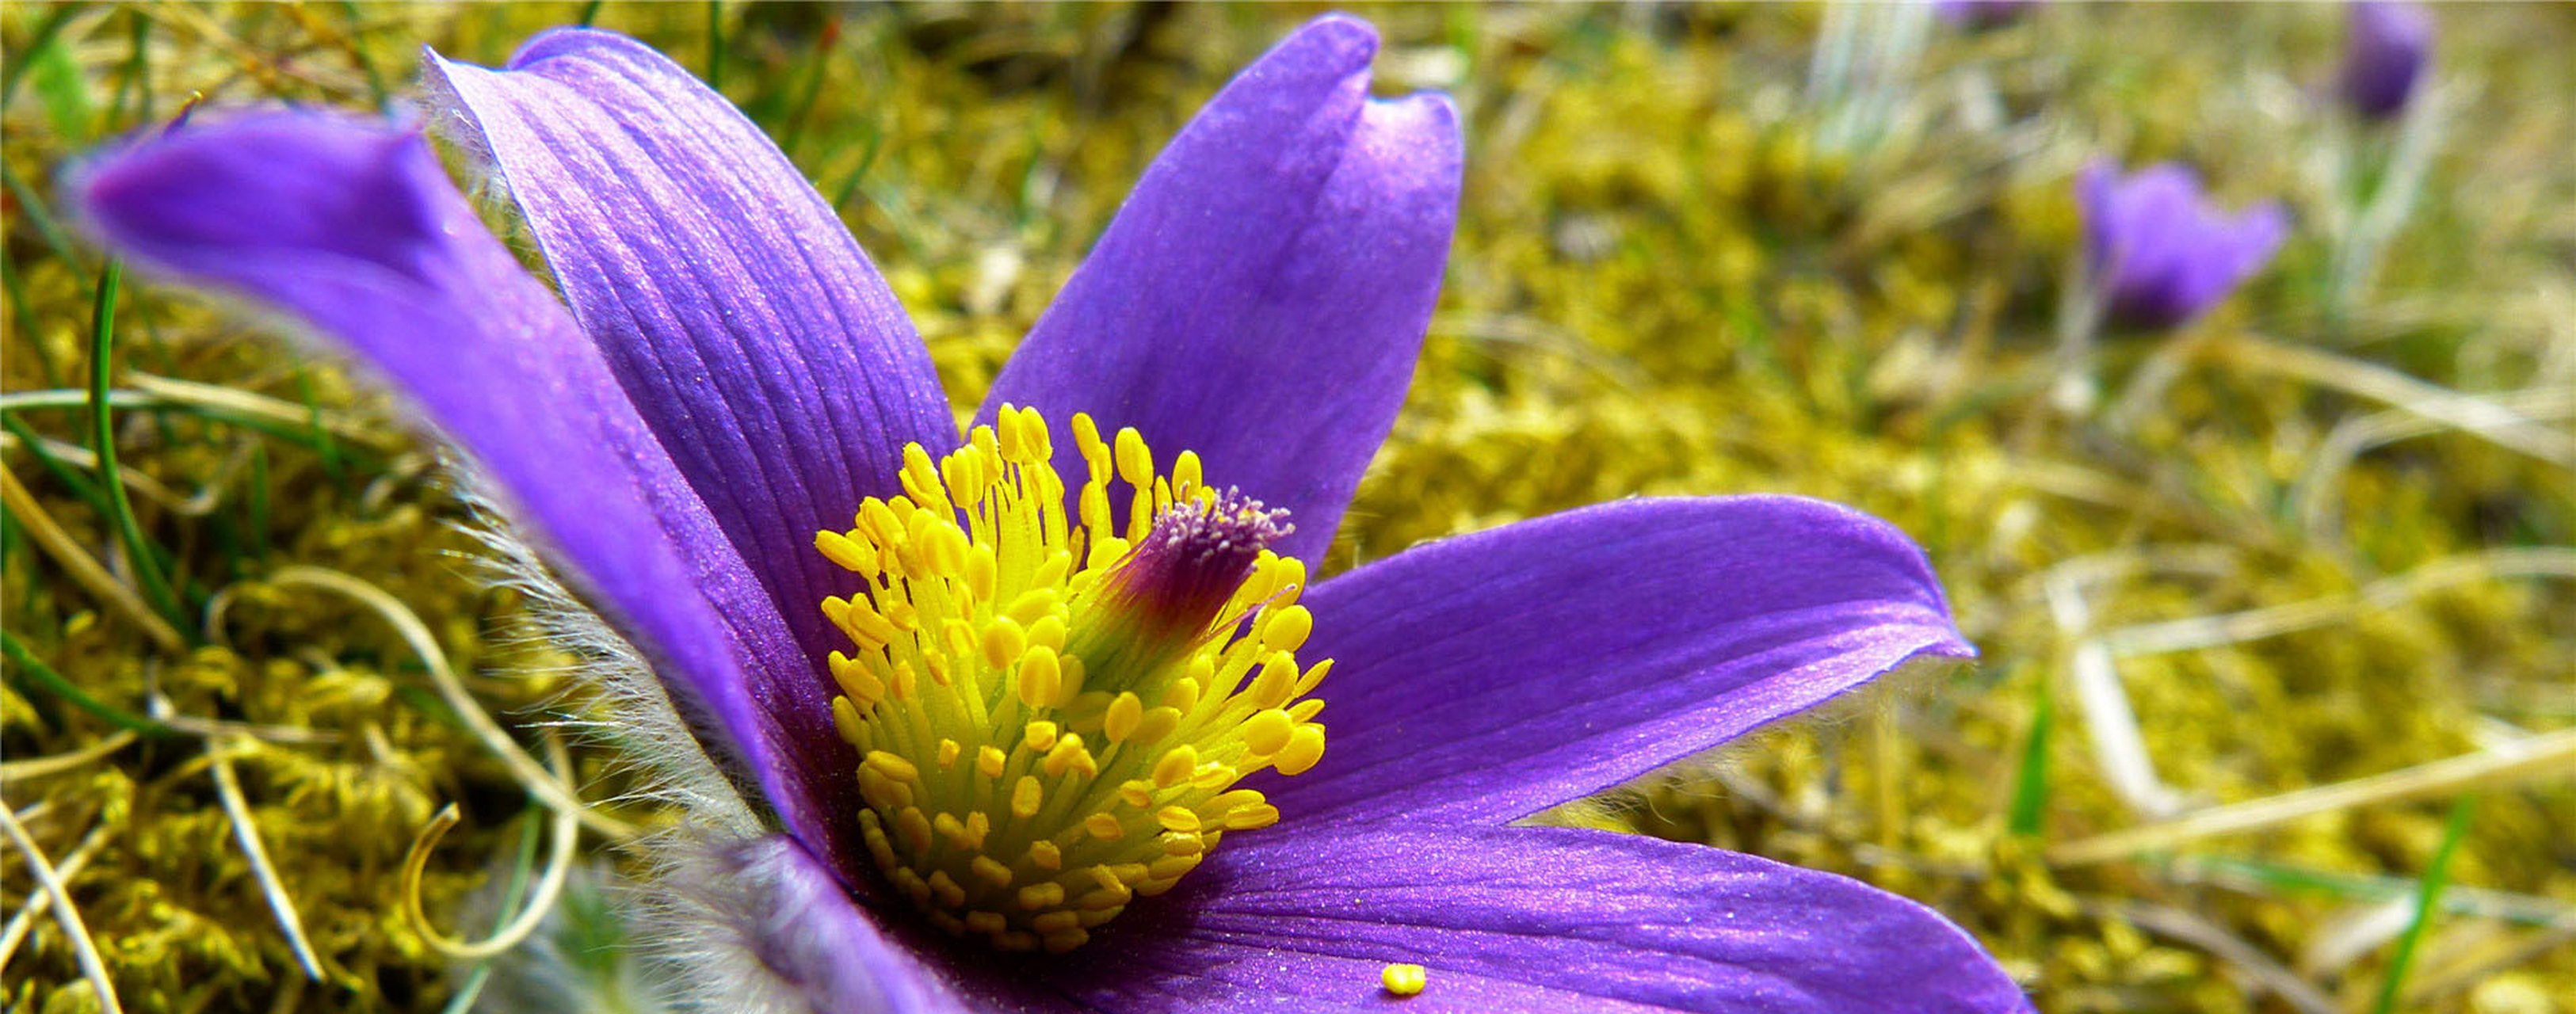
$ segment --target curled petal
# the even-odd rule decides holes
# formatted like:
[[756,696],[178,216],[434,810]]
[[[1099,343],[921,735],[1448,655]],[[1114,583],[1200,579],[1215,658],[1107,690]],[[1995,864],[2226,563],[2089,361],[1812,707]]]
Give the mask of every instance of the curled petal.
[[815,680],[771,600],[561,305],[481,225],[417,131],[320,115],[273,114],[208,125],[134,146],[89,166],[73,189],[82,213],[109,248],[167,277],[235,294],[292,316],[378,374],[481,465],[535,536],[623,632],[649,654],[679,704],[775,805],[789,827],[831,854],[847,854],[849,829],[836,796],[855,796],[826,708],[804,713],[783,706]]

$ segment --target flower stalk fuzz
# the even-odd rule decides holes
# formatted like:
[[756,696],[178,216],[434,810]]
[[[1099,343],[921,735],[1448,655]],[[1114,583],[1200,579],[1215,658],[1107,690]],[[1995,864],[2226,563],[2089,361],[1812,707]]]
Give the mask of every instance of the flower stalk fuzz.
[[[1305,697],[1330,670],[1329,660],[1301,669],[1296,654],[1313,628],[1299,597],[1305,567],[1264,547],[1286,531],[1283,513],[1201,483],[1196,456],[1184,452],[1163,476],[1134,428],[1105,443],[1085,414],[1072,419],[1088,475],[1070,520],[1046,422],[1035,410],[1010,407],[937,464],[918,443],[906,448],[901,495],[864,500],[849,531],[816,533],[815,548],[865,583],[863,592],[824,599],[822,612],[857,648],[830,654],[835,726],[863,759],[856,773],[866,807],[859,815],[867,850],[887,879],[946,932],[982,936],[1002,950],[1071,950],[1135,898],[1166,892],[1229,832],[1267,827],[1280,817],[1261,792],[1233,785],[1264,768],[1295,776],[1313,767],[1323,752],[1322,700]],[[1121,527],[1105,508],[1114,481],[1131,507]]]

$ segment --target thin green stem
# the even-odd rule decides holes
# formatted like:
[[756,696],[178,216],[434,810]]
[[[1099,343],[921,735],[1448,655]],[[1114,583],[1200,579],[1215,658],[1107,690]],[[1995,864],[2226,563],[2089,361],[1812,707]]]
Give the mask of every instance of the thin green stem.
[[722,31],[720,0],[710,0],[707,4],[707,27],[708,49],[706,73],[706,81],[709,87],[720,92],[722,88],[724,65],[724,42]]
[[146,540],[119,475],[114,439],[114,413],[108,397],[112,368],[114,318],[121,281],[121,265],[112,258],[102,269],[97,286],[91,342],[90,403],[93,447],[99,484],[108,501],[111,516],[142,591],[162,614],[184,628],[185,616],[152,547]]
[[183,731],[146,717],[137,715],[91,697],[70,680],[35,657],[15,637],[0,629],[0,650],[28,681],[117,727],[151,737],[175,737],[187,735]]
[[2404,934],[2400,937],[2373,1007],[2375,1014],[2388,1014],[2395,1009],[2403,981],[2432,919],[2458,844],[2465,838],[2477,801],[2476,792],[2461,795],[2452,807],[2443,836],[2423,875],[2414,914]]

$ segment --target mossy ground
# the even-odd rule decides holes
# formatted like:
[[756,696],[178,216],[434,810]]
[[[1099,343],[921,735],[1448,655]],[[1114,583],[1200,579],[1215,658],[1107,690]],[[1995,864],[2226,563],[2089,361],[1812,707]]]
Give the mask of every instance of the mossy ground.
[[[2378,173],[2407,143],[2324,102],[2342,22],[2331,7],[2060,6],[1976,35],[1887,8],[1365,8],[1388,37],[1381,87],[1450,91],[1467,128],[1467,185],[1450,273],[1410,400],[1330,556],[1335,570],[1434,537],[1623,495],[1784,491],[1848,502],[1893,520],[1927,546],[1983,656],[1557,818],[1606,823],[1849,873],[1929,902],[1978,933],[2053,1011],[2372,1009],[2452,813],[2468,816],[2396,1004],[2401,1010],[2576,1010],[2576,782],[2566,761],[2512,778],[2434,778],[2423,791],[2095,862],[2072,859],[2085,839],[2153,821],[2131,797],[2163,790],[2186,812],[2409,768],[2568,728],[2576,713],[2576,312],[2575,21],[2564,7],[2444,7],[2422,174]],[[128,284],[116,308],[114,431],[137,532],[160,566],[140,569],[90,459],[85,397],[99,261],[62,219],[53,184],[67,157],[180,108],[279,99],[354,108],[401,101],[419,44],[483,63],[583,7],[100,4],[7,9],[7,470],[15,483],[0,575],[11,639],[102,706],[187,727],[106,749],[115,728],[12,659],[0,709],[8,804],[54,862],[87,855],[69,890],[129,1010],[436,1009],[462,982],[398,914],[398,865],[431,810],[457,801],[466,818],[430,861],[428,910],[456,933],[465,896],[524,871],[540,808],[432,689],[420,659],[375,612],[274,577],[290,565],[329,567],[386,590],[425,620],[478,699],[533,748],[537,723],[568,709],[553,649],[508,637],[521,605],[486,579],[433,450],[404,433],[384,397],[184,294]],[[1229,73],[1310,12],[1299,8],[607,6],[590,13],[706,69],[837,202],[914,313],[952,392],[978,394],[1159,146]],[[2279,195],[2301,223],[2278,262],[2217,313],[2177,334],[2110,336],[2068,372],[2055,351],[2078,225],[2069,177],[2093,157],[2190,160],[2231,204]],[[0,993],[11,1011],[91,1009],[71,940],[44,916],[10,955]],[[307,984],[217,791],[211,752],[223,755],[323,973]],[[2102,711],[2075,674],[2108,650],[2147,764],[2104,760]],[[2355,271],[2353,207],[2385,175],[2414,195],[2367,271]],[[1857,70],[1814,74],[1819,37],[1853,41]],[[2142,626],[2199,617],[2195,647],[2149,641]],[[4,877],[12,914],[32,895],[14,847]],[[63,547],[106,564],[107,587],[65,568]],[[160,647],[137,613],[163,614],[184,645]]]

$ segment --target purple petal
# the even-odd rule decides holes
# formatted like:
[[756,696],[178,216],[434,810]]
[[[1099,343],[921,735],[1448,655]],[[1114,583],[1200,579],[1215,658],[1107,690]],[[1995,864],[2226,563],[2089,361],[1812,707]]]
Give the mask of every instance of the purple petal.
[[[1326,16],[1302,28],[1231,82],[1157,158],[1097,245],[997,380],[981,414],[988,421],[1002,402],[1036,406],[1054,420],[1089,411],[1105,433],[1135,425],[1166,465],[1182,449],[1196,450],[1212,485],[1237,486],[1272,507],[1287,507],[1298,530],[1275,548],[1313,561],[1329,544],[1338,518],[1403,399],[1438,287],[1454,223],[1461,157],[1453,110],[1439,95],[1367,102],[1367,67],[1377,45],[1373,30],[1353,19]],[[1079,477],[1079,454],[1070,439],[1057,441],[1059,468]]]
[[853,758],[831,728],[827,701],[768,598],[610,375],[601,356],[544,288],[484,229],[418,132],[320,115],[251,117],[144,143],[91,166],[73,190],[89,222],[111,249],[176,279],[241,295],[294,317],[376,370],[496,479],[515,514],[652,660],[694,718],[711,721],[797,834],[845,855]]
[[1295,779],[1268,774],[1256,783],[1291,821],[1404,819],[1448,823],[1500,823],[1621,782],[1847,692],[1919,654],[1969,658],[1924,555],[1903,534],[1873,518],[1836,505],[1784,496],[1620,501],[1432,543],[1324,582],[1305,598],[1315,629],[1301,656],[1337,660],[1319,690],[1330,742],[1321,765]]
[[[1233,835],[1171,895],[1135,906],[1068,961],[1043,972],[1083,1007],[1135,1014],[1239,1006],[1294,1010],[1370,1007],[1477,1011],[1670,1010],[1741,1012],[2000,1012],[2030,1010],[2021,992],[1972,938],[1928,908],[1851,880],[1723,850],[1598,831],[1555,828],[1431,828],[1409,823]],[[1402,1002],[1381,991],[1380,969],[1396,961],[1427,968],[1428,989]]]
[[863,496],[897,494],[902,446],[917,440],[940,454],[956,444],[956,426],[924,348],[899,304],[833,211],[770,140],[720,96],[643,43],[605,32],[563,29],[536,37],[500,72],[429,56],[429,81],[462,141],[488,152],[521,209],[567,301],[648,423],[787,618],[810,665],[841,644],[818,612],[823,597],[850,591],[848,576],[812,550],[815,531],[847,527]]
[[[830,868],[792,840],[773,837],[750,843],[720,858],[711,883],[682,882],[677,889],[698,892],[701,906],[725,921],[732,939],[713,942],[743,950],[769,988],[786,993],[820,1014],[909,1014],[916,1012],[962,1012],[971,1010],[907,943],[894,939],[854,902]],[[749,1007],[752,997],[737,997],[735,1006]]]

